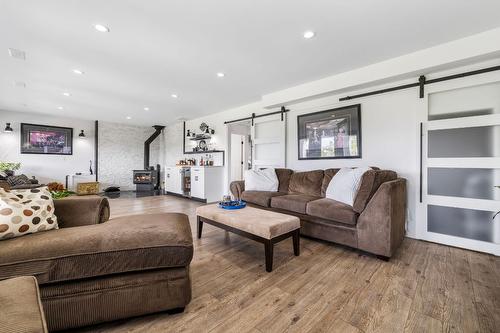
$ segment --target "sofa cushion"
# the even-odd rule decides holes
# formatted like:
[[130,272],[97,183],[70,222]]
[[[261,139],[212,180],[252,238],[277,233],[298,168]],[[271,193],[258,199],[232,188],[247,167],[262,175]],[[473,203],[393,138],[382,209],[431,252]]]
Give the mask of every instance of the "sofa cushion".
[[340,169],[339,168],[336,168],[332,169],[328,169],[324,170],[324,176],[322,181],[321,192],[321,196],[324,197],[325,197],[326,193],[326,191],[331,180]]
[[51,195],[46,186],[38,189],[24,190],[11,190],[9,193],[0,187],[0,240],[3,240],[58,228],[57,218],[54,214],[54,204]]
[[31,184],[30,180],[26,175],[22,174],[21,175],[13,176],[9,176],[7,177],[7,181],[10,185],[12,187],[20,185],[27,185]]
[[296,172],[291,175],[290,180],[289,188],[289,192],[303,194],[311,196],[321,196],[321,188],[323,179],[324,171],[322,170],[313,170],[315,171],[300,172]]
[[269,191],[274,192],[278,191],[279,181],[276,173],[274,168],[268,168],[260,170],[246,170],[244,175],[245,183],[245,190],[262,191]]
[[381,184],[385,182],[395,180],[397,176],[396,172],[388,170],[369,170],[362,175],[360,186],[354,201],[353,208],[357,213],[361,213],[364,209],[369,201],[373,196]]
[[299,213],[306,214],[306,206],[308,202],[319,199],[321,197],[302,194],[289,194],[281,196],[271,198],[271,207],[274,208],[291,211]]
[[191,261],[193,253],[192,236],[188,218],[185,214],[173,213],[149,214],[120,217],[105,223],[71,228],[64,228],[2,241],[0,248],[0,279],[23,275],[35,275],[40,284],[101,276],[111,274],[152,269],[187,266]]
[[288,192],[291,175],[293,174],[293,170],[290,169],[278,168],[276,169],[275,169],[279,182],[279,186],[278,191],[281,192]]
[[0,281],[0,331],[5,332],[41,333],[48,332],[43,309],[40,298],[39,290],[36,279],[32,276],[24,276],[3,281]]
[[343,223],[351,225],[355,225],[357,220],[358,214],[348,205],[331,199],[325,198],[320,199],[312,201],[307,204],[306,211],[307,214],[312,216]]
[[273,197],[285,195],[288,193],[280,192],[258,191],[243,191],[241,197],[241,199],[247,202],[257,205],[265,207],[270,207],[271,199]]
[[327,198],[342,202],[351,206],[351,208],[354,204],[355,198],[360,187],[361,181],[363,174],[367,171],[372,169],[368,167],[358,167],[356,168],[343,168],[337,172],[330,182],[327,188],[325,196]]

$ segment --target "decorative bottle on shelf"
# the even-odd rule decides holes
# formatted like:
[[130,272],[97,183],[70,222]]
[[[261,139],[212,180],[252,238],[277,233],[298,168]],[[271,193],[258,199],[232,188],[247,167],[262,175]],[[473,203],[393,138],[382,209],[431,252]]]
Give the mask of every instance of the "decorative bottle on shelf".
[[200,166],[203,166],[204,164],[203,156],[202,158],[201,156],[200,162]]

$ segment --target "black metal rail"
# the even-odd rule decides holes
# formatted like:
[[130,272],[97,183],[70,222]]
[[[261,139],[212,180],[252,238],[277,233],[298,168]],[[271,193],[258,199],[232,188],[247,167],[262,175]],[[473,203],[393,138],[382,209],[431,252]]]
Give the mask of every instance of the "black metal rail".
[[277,114],[281,114],[281,119],[283,122],[284,118],[283,116],[284,114],[285,113],[291,111],[282,106],[280,110],[280,111],[271,112],[269,113],[256,115],[255,113],[252,113],[252,115],[248,117],[238,119],[229,121],[225,121],[224,124],[228,124],[243,121],[248,120],[252,120],[252,126],[253,124],[253,120],[256,118],[258,118],[272,115]]
[[500,70],[500,65],[482,69],[470,71],[462,73],[450,75],[438,78],[432,79],[427,80],[425,76],[420,76],[418,82],[396,86],[388,88],[373,91],[350,96],[346,96],[338,99],[340,101],[344,101],[369,96],[386,93],[394,91],[406,89],[415,87],[419,87],[419,97],[422,98],[424,97],[424,85],[430,84],[461,78],[474,75],[482,74],[495,71]]

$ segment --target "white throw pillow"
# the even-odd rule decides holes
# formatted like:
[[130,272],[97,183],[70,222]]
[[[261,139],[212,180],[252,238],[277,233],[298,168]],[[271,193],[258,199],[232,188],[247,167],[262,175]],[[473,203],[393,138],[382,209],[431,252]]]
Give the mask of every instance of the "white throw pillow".
[[245,185],[245,190],[278,192],[279,182],[274,168],[268,168],[261,170],[247,170],[244,175]]
[[42,231],[58,228],[57,219],[54,213],[54,207],[53,200],[46,186],[41,188],[6,191],[0,187],[0,240],[11,238]]
[[348,205],[353,206],[355,198],[359,189],[361,182],[362,175],[367,171],[372,169],[368,167],[360,167],[358,168],[343,168],[339,170],[331,180],[327,188],[325,197],[331,199],[344,203]]

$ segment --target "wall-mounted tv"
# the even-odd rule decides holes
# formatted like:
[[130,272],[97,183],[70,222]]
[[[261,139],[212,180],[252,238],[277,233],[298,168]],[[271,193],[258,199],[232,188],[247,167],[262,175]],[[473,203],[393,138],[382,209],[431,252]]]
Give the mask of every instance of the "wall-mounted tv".
[[21,154],[43,154],[66,155],[72,155],[73,149],[73,128],[21,123]]

